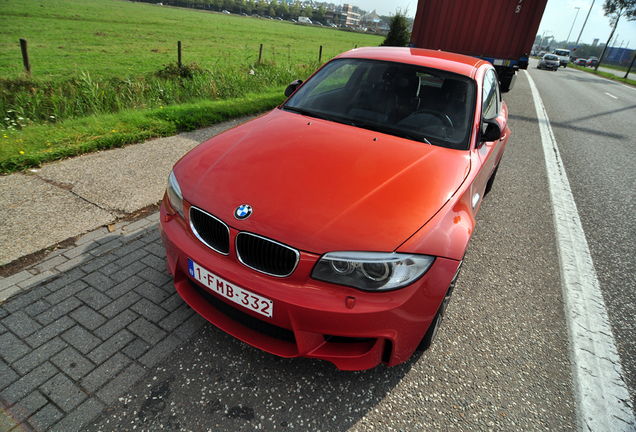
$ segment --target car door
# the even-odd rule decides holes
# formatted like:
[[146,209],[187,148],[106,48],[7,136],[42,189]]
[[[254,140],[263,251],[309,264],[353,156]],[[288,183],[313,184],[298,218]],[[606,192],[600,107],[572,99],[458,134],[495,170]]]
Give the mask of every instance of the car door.
[[489,68],[485,73],[483,77],[482,89],[481,126],[480,135],[485,133],[486,125],[485,120],[492,120],[499,119],[499,124],[504,126],[502,128],[501,138],[493,141],[478,142],[473,155],[480,166],[479,173],[474,184],[473,193],[473,207],[475,212],[484,195],[487,183],[495,169],[503,152],[503,149],[508,136],[509,131],[506,125],[507,121],[507,110],[501,98],[497,74],[493,68]]

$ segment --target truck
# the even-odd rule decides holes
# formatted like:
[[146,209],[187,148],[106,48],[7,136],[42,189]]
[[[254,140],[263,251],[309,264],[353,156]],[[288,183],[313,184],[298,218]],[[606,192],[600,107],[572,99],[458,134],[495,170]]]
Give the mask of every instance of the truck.
[[299,16],[297,21],[301,23],[312,24],[312,22],[310,18],[302,16]]
[[481,58],[492,63],[498,74],[501,91],[506,92],[513,88],[517,71],[528,67],[530,53],[548,0],[419,0],[411,36],[411,46],[458,53]]

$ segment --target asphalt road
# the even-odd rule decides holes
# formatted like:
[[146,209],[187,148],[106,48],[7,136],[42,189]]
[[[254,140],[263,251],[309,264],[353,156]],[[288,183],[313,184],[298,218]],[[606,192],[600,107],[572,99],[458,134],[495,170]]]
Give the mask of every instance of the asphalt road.
[[527,79],[520,75],[515,91],[504,96],[511,112],[510,125],[513,132],[492,192],[485,198],[478,216],[478,224],[442,329],[432,349],[391,370],[383,366],[364,372],[340,372],[327,362],[303,359],[280,359],[248,346],[208,325],[143,378],[118,405],[93,421],[90,430],[120,430],[136,425],[142,429],[225,430],[320,430],[324,431],[367,430],[472,430],[568,431],[577,429],[568,337],[550,198],[538,125]]
[[529,70],[542,95],[559,148],[578,210],[608,313],[620,357],[625,379],[630,392],[633,406],[636,401],[636,328],[636,258],[634,254],[636,247],[636,193],[634,187],[636,177],[636,89],[572,69],[560,69],[556,72],[535,70]]

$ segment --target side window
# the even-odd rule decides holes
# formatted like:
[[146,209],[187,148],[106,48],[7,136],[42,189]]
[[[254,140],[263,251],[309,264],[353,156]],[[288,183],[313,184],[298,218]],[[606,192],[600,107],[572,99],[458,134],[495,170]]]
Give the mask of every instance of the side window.
[[499,113],[501,109],[501,100],[497,77],[496,73],[492,68],[485,73],[484,79],[482,101],[482,115],[484,119],[491,119],[496,117]]

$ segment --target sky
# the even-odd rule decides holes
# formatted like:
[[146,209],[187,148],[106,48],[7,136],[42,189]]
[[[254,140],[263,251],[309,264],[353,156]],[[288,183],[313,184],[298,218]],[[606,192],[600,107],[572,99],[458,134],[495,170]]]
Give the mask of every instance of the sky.
[[[548,0],[539,29],[538,34],[554,37],[556,41],[566,40],[570,32],[569,40],[571,44],[575,43],[578,37],[591,5],[592,9],[580,39],[580,43],[592,44],[594,39],[598,38],[600,43],[606,43],[611,32],[610,19],[604,16],[603,6],[604,0],[595,0],[592,7],[592,0]],[[414,18],[417,6],[417,0],[395,0],[388,2],[384,0],[345,0],[341,3],[349,3],[367,11],[375,10],[380,15],[393,15],[398,8],[404,10],[408,9],[408,15]],[[628,21],[622,16],[613,39],[618,35],[615,46],[626,46],[632,49],[636,49],[636,21]],[[577,15],[576,7],[580,8]]]

